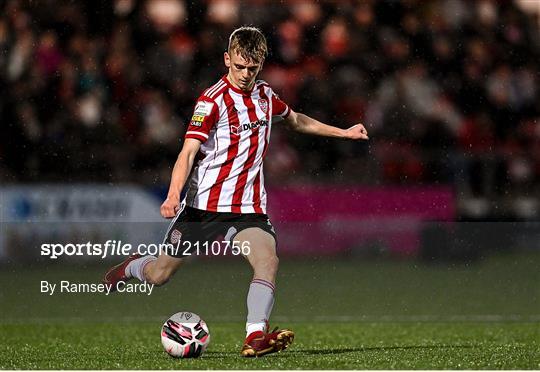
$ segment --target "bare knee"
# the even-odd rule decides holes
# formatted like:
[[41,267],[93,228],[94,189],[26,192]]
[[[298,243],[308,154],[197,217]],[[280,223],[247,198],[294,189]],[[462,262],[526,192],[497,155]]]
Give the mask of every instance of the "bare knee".
[[169,270],[155,268],[157,269],[151,270],[147,273],[146,272],[145,278],[148,283],[153,284],[157,286],[160,286],[168,282],[173,273]]
[[254,273],[256,277],[271,281],[273,282],[277,273],[279,264],[279,258],[275,255],[270,255],[263,257],[259,258],[253,265]]
[[145,278],[148,283],[153,284],[157,286],[160,286],[168,282],[173,275],[177,269],[179,265],[161,265],[156,261],[154,265],[148,265],[145,269],[144,274]]

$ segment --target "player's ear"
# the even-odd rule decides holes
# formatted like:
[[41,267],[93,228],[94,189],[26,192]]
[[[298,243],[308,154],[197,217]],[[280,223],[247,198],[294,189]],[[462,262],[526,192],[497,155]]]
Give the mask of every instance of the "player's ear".
[[224,52],[224,62],[226,67],[229,68],[230,68],[231,64],[230,60],[230,56],[228,52]]

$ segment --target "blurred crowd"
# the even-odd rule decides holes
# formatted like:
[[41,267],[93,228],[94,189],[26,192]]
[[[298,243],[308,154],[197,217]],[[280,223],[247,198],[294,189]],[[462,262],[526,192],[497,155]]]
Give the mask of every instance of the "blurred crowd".
[[344,128],[361,121],[366,124],[372,140],[367,144],[300,136],[275,125],[267,162],[267,182],[361,182],[371,184],[453,184],[467,196],[537,192],[540,176],[540,95],[538,91],[539,31],[533,18],[512,1],[420,0],[311,1],[231,0],[155,0],[31,1],[7,0],[0,5],[0,115],[2,122],[0,179],[4,182],[52,181],[132,182],[166,185],[197,95],[226,72],[222,60],[229,33],[238,25],[249,24],[262,28],[268,39],[270,50],[262,75],[293,109]]

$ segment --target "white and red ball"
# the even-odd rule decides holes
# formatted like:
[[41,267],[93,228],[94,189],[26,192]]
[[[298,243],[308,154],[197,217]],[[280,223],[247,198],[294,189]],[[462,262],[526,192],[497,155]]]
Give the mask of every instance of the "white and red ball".
[[206,349],[210,341],[210,335],[209,330],[205,322],[196,314],[189,312],[180,312],[171,316],[163,325],[161,332],[161,338],[163,346],[166,352],[173,357],[180,358],[192,358],[199,357]]

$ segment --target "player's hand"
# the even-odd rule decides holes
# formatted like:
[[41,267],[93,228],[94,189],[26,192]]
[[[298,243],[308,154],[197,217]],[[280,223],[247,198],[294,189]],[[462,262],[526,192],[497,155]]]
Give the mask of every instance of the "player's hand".
[[160,212],[163,217],[166,218],[173,218],[176,214],[179,209],[179,200],[180,199],[176,198],[167,197],[167,198],[162,204],[160,208]]
[[367,131],[363,125],[363,124],[359,123],[351,127],[346,130],[346,138],[354,140],[367,140],[369,139]]

